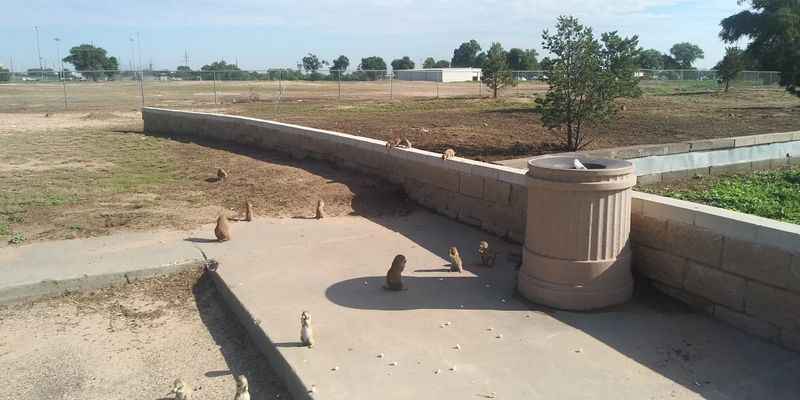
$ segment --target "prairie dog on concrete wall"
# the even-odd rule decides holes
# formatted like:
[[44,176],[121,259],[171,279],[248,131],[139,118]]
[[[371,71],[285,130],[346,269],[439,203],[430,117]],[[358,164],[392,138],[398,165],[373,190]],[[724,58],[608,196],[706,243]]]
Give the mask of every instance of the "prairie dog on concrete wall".
[[321,198],[317,203],[315,219],[322,219],[326,217],[326,214],[324,210],[325,204],[325,203]]
[[250,400],[249,387],[247,378],[243,375],[241,375],[236,378],[236,382],[237,386],[236,389],[236,394],[234,400]]
[[214,232],[217,239],[221,242],[227,241],[231,239],[230,228],[227,218],[223,212],[218,217],[216,226]]
[[479,245],[478,252],[481,259],[482,265],[489,267],[493,267],[496,257],[496,252],[492,249],[489,248],[489,244],[485,241],[481,241]]
[[303,311],[301,314],[301,341],[303,345],[312,348],[315,342],[312,328],[310,322],[310,317],[307,311]]
[[400,146],[401,142],[401,139],[399,138],[395,138],[386,142],[386,148],[387,150],[391,150],[393,148]]
[[448,148],[442,155],[442,159],[445,160],[455,157],[455,150],[451,148]]
[[224,169],[220,168],[218,168],[217,175],[219,181],[224,181],[227,177],[228,179],[228,174]]
[[402,280],[402,273],[405,267],[406,263],[406,257],[403,255],[396,255],[387,273],[386,279],[386,283],[384,288],[388,290],[399,291],[404,290],[404,286]]
[[408,149],[412,149],[413,148],[412,144],[407,138],[403,138],[398,146],[399,147]]
[[451,272],[463,272],[463,264],[458,249],[455,247],[451,247],[449,251],[449,255],[451,260]]
[[252,221],[253,217],[253,205],[249,201],[245,203],[245,216],[244,220],[249,222]]
[[179,378],[174,381],[172,390],[167,394],[174,394],[176,400],[190,400],[191,394],[192,389],[187,385]]

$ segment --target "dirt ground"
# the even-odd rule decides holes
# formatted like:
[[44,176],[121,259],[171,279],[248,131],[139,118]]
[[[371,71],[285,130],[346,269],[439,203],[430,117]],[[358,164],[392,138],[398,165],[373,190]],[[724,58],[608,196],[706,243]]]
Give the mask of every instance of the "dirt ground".
[[[399,206],[394,189],[377,180],[336,170],[328,164],[309,160],[297,161],[278,153],[260,151],[224,143],[192,141],[186,138],[143,135],[140,114],[131,112],[73,113],[36,114],[26,113],[0,114],[4,124],[0,126],[0,208],[0,246],[5,246],[9,240],[19,243],[41,240],[98,236],[121,230],[145,230],[159,227],[185,229],[214,221],[224,207],[231,217],[242,212],[245,201],[253,202],[256,215],[276,217],[312,217],[317,199],[325,199],[327,212],[332,216],[353,214],[372,215],[396,212]],[[217,167],[225,168],[231,176],[223,182],[216,182]]]
[[[418,148],[439,152],[451,147],[461,156],[488,161],[522,157],[550,152],[563,151],[558,133],[544,128],[531,98],[507,98],[498,100],[486,99],[413,99],[398,101],[348,102],[306,102],[283,105],[279,108],[261,103],[239,104],[225,108],[228,113],[264,118],[387,140],[404,135]],[[706,92],[671,95],[646,95],[637,99],[626,99],[619,103],[624,107],[617,120],[607,125],[588,129],[593,140],[586,149],[593,149],[643,144],[666,143],[697,139],[800,130],[800,99],[779,90],[741,90],[728,93]]]
[[167,394],[174,380],[179,377],[194,388],[193,399],[232,399],[235,392],[234,374],[248,377],[252,399],[290,399],[288,392],[227,308],[211,282],[197,270],[169,276],[149,279],[118,287],[23,304],[0,306],[0,374],[3,378],[0,388],[0,399],[19,400],[50,399],[54,400],[171,399]]

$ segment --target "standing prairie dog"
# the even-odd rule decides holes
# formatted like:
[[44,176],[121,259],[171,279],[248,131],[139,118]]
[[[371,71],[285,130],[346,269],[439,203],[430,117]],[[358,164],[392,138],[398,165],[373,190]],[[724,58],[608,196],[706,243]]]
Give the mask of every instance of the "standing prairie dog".
[[406,265],[406,257],[403,255],[396,255],[392,262],[391,266],[387,273],[386,279],[386,283],[383,289],[395,291],[400,291],[405,289],[402,281],[402,273]]
[[228,177],[228,173],[223,169],[222,168],[218,168],[217,175],[219,181],[223,181]]
[[247,378],[243,375],[241,375],[236,378],[236,382],[237,386],[236,389],[236,394],[234,400],[250,400],[249,387]]
[[455,247],[451,247],[449,251],[449,256],[451,260],[451,272],[463,272],[463,264],[458,249]]
[[307,311],[303,311],[301,314],[301,341],[303,345],[312,348],[315,342],[312,328],[310,324],[310,317]]
[[451,148],[448,148],[442,155],[442,159],[445,160],[455,157],[455,150]]
[[492,249],[489,248],[489,244],[485,241],[481,241],[479,245],[478,252],[481,259],[482,264],[487,267],[493,267],[496,257],[496,252]]
[[227,218],[223,212],[218,217],[216,226],[214,232],[217,239],[221,242],[227,241],[231,239],[230,228]]
[[325,204],[325,203],[321,198],[317,203],[315,219],[322,219],[326,217],[326,214],[324,210]]
[[249,201],[245,203],[245,215],[244,220],[248,222],[252,221],[253,219],[253,205]]
[[192,389],[179,378],[174,381],[172,390],[167,395],[174,394],[176,400],[190,400],[191,394]]

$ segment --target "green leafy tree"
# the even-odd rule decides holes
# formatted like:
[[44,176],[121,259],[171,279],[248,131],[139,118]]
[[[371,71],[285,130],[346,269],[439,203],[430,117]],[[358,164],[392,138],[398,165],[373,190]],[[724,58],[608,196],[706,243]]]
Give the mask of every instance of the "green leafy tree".
[[486,52],[480,52],[476,57],[474,63],[471,67],[476,68],[482,68],[486,64],[487,60],[488,57]]
[[500,43],[494,42],[491,46],[487,54],[486,61],[482,67],[481,80],[483,84],[493,90],[493,98],[498,98],[498,90],[508,86],[514,85],[512,74],[507,61],[509,56]]
[[462,43],[459,47],[454,50],[452,59],[450,65],[455,68],[460,67],[477,67],[481,64],[478,63],[477,56],[482,49],[478,42],[474,39],[467,42]]
[[785,87],[791,93],[800,96],[800,2],[796,0],[740,0],[739,3],[750,3],[751,9],[743,11],[722,20],[720,37],[726,42],[733,43],[745,38],[749,40],[745,53],[752,61],[763,68],[777,70],[781,72],[780,84]]
[[659,70],[664,69],[664,56],[660,51],[653,49],[642,50],[639,51],[638,64],[641,69],[655,70]]
[[433,57],[429,57],[425,59],[423,63],[423,68],[425,69],[436,68],[436,61]]
[[437,60],[434,66],[436,68],[450,68],[451,64],[450,65],[450,61],[444,60]]
[[724,91],[728,92],[731,82],[745,69],[745,57],[742,49],[735,47],[726,47],[726,53],[722,60],[714,67],[718,72],[719,78],[724,85]]
[[538,53],[533,49],[529,49],[525,50],[517,48],[511,48],[507,54],[507,61],[509,68],[513,71],[528,71],[538,69],[538,60],[537,62]]
[[74,65],[75,69],[88,79],[96,81],[103,76],[111,78],[118,72],[119,68],[118,60],[112,56],[109,57],[105,49],[88,44],[81,44],[70,49],[70,54],[61,61]]
[[387,66],[385,62],[382,57],[376,56],[369,56],[371,57],[362,58],[359,68],[360,70],[365,72],[366,78],[370,80],[374,80],[383,75],[387,69]]
[[340,55],[339,57],[332,61],[332,68],[333,70],[342,71],[346,71],[349,66],[350,63],[349,58],[343,55]]
[[543,34],[543,48],[552,55],[547,72],[549,87],[546,97],[535,100],[539,105],[544,125],[551,129],[560,129],[564,135],[564,143],[568,151],[576,151],[588,144],[585,127],[605,122],[612,118],[616,111],[614,104],[616,98],[640,95],[636,75],[638,55],[638,37],[622,38],[615,32],[603,34],[601,41],[596,40],[591,29],[580,24],[576,18],[563,16],[558,19],[555,32],[551,33],[546,30]]
[[409,58],[407,55],[402,58],[393,60],[391,63],[393,70],[405,70],[414,69],[415,65],[414,61]]
[[4,66],[0,65],[0,82],[9,82],[11,78],[11,74],[9,70],[10,69],[5,68]]
[[182,79],[186,80],[190,80],[195,79],[195,74],[189,66],[182,65],[182,66],[177,66],[175,76]]
[[692,68],[692,65],[696,60],[704,58],[704,51],[698,46],[688,42],[681,42],[683,43],[678,43],[672,46],[670,53],[681,69],[688,69]]
[[308,53],[307,57],[303,57],[302,61],[303,67],[306,72],[315,73],[322,67],[322,63],[316,55],[311,53]]
[[240,70],[236,64],[229,64],[224,60],[219,60],[201,67],[201,75],[203,80],[247,80],[251,77],[245,72]]

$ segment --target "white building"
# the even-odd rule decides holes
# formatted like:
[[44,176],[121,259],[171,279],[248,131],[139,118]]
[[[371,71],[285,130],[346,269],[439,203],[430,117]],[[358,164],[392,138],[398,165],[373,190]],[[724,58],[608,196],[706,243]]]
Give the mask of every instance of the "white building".
[[471,68],[433,68],[429,69],[399,70],[394,71],[396,79],[400,80],[415,81],[426,81],[441,82],[445,83],[450,82],[455,82],[474,81],[480,79],[481,69]]

